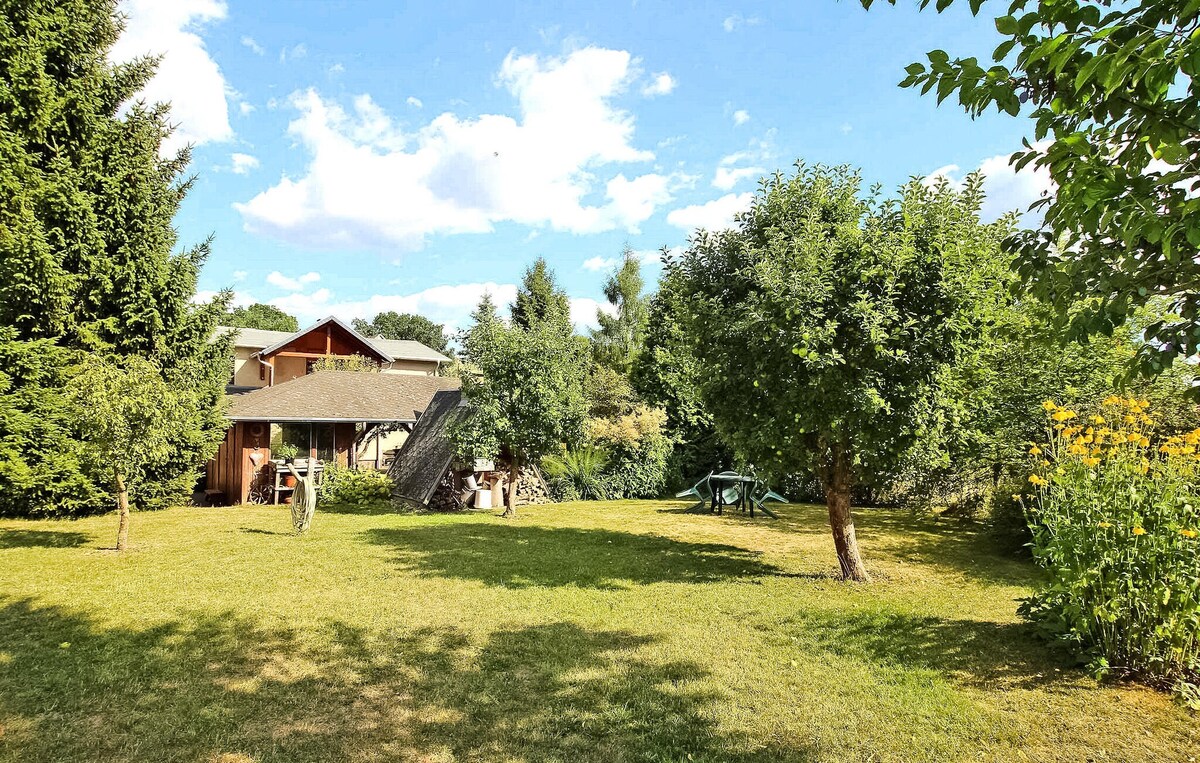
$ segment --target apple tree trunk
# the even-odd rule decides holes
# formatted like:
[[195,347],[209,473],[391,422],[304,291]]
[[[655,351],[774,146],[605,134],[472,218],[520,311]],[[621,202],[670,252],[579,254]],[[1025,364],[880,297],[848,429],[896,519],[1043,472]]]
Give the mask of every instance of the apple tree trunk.
[[859,553],[851,508],[851,493],[852,483],[851,456],[843,445],[834,445],[830,449],[827,461],[820,470],[834,543],[843,579],[869,583],[870,577]]

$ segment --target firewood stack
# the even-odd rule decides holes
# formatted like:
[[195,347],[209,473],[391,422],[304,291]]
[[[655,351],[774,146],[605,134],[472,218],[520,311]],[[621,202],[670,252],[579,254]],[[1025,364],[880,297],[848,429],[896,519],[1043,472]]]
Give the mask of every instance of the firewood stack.
[[[464,488],[465,477],[473,472],[448,470],[439,484],[430,500],[428,508],[433,511],[455,511],[473,508],[463,501],[463,495],[470,495]],[[538,468],[531,466],[521,468],[518,481],[518,505],[539,504],[552,502],[547,488]],[[507,471],[501,464],[499,470],[490,474],[497,478],[506,479]],[[486,484],[491,481],[476,473],[478,484]],[[503,509],[503,504],[494,506],[495,509]]]

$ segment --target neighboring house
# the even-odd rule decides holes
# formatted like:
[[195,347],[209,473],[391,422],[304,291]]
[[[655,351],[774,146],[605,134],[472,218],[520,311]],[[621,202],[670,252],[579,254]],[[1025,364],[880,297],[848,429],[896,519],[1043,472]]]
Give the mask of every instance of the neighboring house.
[[[301,457],[348,466],[370,463],[373,468],[385,468],[387,452],[396,450],[438,391],[459,388],[458,380],[436,376],[440,365],[451,360],[419,342],[366,338],[338,319],[332,316],[296,333],[234,328],[219,330],[236,333],[234,367],[228,391],[230,427],[217,453],[206,467],[207,489],[221,492],[228,503],[243,503],[262,493],[261,488],[274,483],[271,467],[272,450],[284,444],[297,446]],[[313,363],[323,357],[347,357],[360,354],[379,362],[382,372],[346,371],[313,371]]]
[[337,356],[362,355],[379,362],[384,373],[436,375],[442,363],[450,363],[449,358],[419,342],[365,337],[336,317],[331,316],[295,333],[247,328],[218,327],[218,334],[234,334],[234,367],[229,389],[231,393],[269,386],[304,376],[310,371],[314,362],[328,355]]

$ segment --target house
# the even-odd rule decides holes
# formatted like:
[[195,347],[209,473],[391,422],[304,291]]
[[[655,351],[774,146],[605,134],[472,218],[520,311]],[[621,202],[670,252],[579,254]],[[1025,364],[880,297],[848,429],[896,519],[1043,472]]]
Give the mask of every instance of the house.
[[217,327],[218,334],[232,334],[234,338],[234,367],[228,391],[232,393],[247,391],[295,379],[306,375],[317,360],[327,356],[363,355],[379,363],[383,373],[436,376],[441,365],[450,362],[449,358],[419,342],[414,341],[364,337],[338,318],[330,316],[306,328],[293,333],[249,328]]
[[[206,466],[206,488],[232,504],[266,499],[276,483],[271,453],[286,444],[314,463],[385,468],[388,452],[397,449],[438,391],[458,388],[458,380],[436,376],[441,366],[451,359],[418,342],[365,337],[332,315],[295,333],[235,328],[218,329],[234,333],[233,373],[227,390],[229,427],[216,455]],[[314,369],[314,363],[323,357],[342,357],[364,356],[379,364],[380,372]]]

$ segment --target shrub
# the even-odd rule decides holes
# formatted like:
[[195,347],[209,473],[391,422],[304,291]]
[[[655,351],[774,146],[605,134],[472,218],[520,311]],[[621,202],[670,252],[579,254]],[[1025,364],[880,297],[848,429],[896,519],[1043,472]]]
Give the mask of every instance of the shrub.
[[605,449],[590,444],[567,451],[558,456],[547,456],[542,459],[542,468],[554,483],[559,483],[559,495],[571,496],[560,500],[603,500],[608,496],[601,476],[608,462],[609,454]]
[[1049,573],[1050,581],[1022,606],[1022,612],[1079,649],[1099,676],[1108,673],[1142,678],[1161,685],[1170,685],[1194,706],[1200,705],[1200,501],[1197,489],[1200,429],[1155,443],[1156,420],[1146,401],[1112,396],[1086,421],[1075,412],[1048,402],[1044,405],[1051,420],[1048,443],[1029,448],[1038,466],[1029,478],[1031,499],[1028,505],[1035,560]]
[[364,505],[390,500],[392,482],[384,473],[371,470],[356,470],[331,464],[327,469],[318,490],[318,504],[325,503],[355,505]]
[[663,430],[667,414],[661,409],[640,405],[627,414],[611,418],[590,420],[588,428],[589,436],[608,450],[611,456],[603,474],[605,493],[611,498],[651,498],[660,496],[667,484],[673,445]]
[[578,489],[572,481],[561,477],[559,478],[551,478],[547,483],[551,499],[556,502],[568,502],[581,500],[581,496]]

